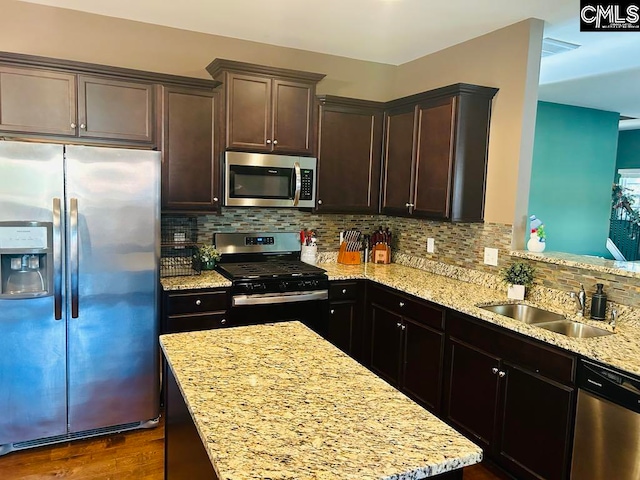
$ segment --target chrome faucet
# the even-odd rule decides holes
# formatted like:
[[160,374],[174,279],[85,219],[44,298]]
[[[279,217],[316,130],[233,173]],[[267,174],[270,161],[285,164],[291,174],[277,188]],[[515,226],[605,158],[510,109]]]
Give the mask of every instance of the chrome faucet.
[[618,312],[615,308],[611,310],[611,318],[609,324],[612,325],[614,332],[617,326]]
[[584,289],[583,284],[579,284],[581,289],[577,294],[575,292],[571,292],[570,295],[575,301],[578,310],[577,313],[580,316],[584,316],[586,304],[586,293]]

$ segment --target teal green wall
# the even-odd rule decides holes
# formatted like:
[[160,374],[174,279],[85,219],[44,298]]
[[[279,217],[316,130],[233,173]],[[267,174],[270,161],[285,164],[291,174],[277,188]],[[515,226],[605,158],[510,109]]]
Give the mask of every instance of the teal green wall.
[[627,130],[619,132],[616,170],[621,169],[640,168],[640,130]]
[[547,251],[556,251],[612,258],[605,247],[609,229],[611,187],[614,178],[617,149],[619,113],[610,112],[539,101],[537,112],[528,214],[534,214],[543,221],[547,234]]

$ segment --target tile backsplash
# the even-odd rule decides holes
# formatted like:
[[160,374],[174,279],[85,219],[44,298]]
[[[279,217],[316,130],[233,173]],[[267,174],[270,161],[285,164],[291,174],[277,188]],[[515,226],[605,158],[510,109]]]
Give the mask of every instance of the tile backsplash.
[[[501,268],[518,260],[533,264],[536,268],[536,285],[542,289],[550,289],[561,292],[575,291],[582,282],[589,293],[595,283],[603,283],[611,301],[625,305],[640,307],[640,279],[600,273],[586,269],[556,265],[525,259],[512,258],[509,254],[512,232],[512,225],[489,223],[453,223],[379,215],[320,214],[290,209],[266,208],[223,208],[220,215],[197,215],[198,243],[212,244],[214,232],[285,231],[298,231],[303,228],[309,228],[317,233],[319,252],[327,258],[335,258],[331,254],[339,249],[339,232],[354,227],[365,233],[370,233],[379,226],[389,227],[394,236],[393,248],[397,261],[427,265],[444,264],[444,271],[455,271],[457,276],[472,282],[481,282],[501,289],[500,281],[488,281],[486,274],[498,276]],[[499,267],[483,264],[484,247],[499,248]],[[429,237],[435,240],[435,253],[427,253],[426,242]],[[163,225],[167,224],[168,217],[163,216]],[[470,269],[467,276],[462,269]]]

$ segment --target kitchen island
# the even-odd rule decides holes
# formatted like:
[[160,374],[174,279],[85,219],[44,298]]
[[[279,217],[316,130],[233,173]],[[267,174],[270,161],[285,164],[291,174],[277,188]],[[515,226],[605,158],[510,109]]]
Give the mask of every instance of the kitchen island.
[[216,478],[224,480],[270,479],[275,480],[334,479],[417,479],[430,477],[461,479],[463,467],[480,462],[483,458],[481,449],[365,368],[298,322],[283,323],[165,335],[160,340],[167,362],[166,476],[171,480],[183,478]]

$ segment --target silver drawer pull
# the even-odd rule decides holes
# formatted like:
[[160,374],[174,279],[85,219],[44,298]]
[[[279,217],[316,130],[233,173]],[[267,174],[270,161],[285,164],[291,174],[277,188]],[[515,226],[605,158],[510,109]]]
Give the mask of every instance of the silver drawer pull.
[[200,306],[202,302],[201,301],[200,299],[197,299],[195,302],[196,305],[199,306]]
[[331,309],[330,312],[332,315],[336,312],[335,311],[334,309]]
[[401,328],[400,327],[402,326],[400,322],[398,322],[397,325],[397,327]]
[[342,291],[342,294],[346,294],[347,292],[346,288],[345,290],[344,288]]
[[499,368],[494,367],[493,369],[492,367],[492,372],[493,374],[497,374],[499,370],[497,369]]
[[502,371],[499,371],[498,375],[501,379],[502,378],[506,376],[506,372]]
[[404,307],[405,303],[403,302],[399,302],[399,306],[402,307]]
[[220,323],[222,324],[226,324],[227,320],[223,318],[224,319],[221,319]]

